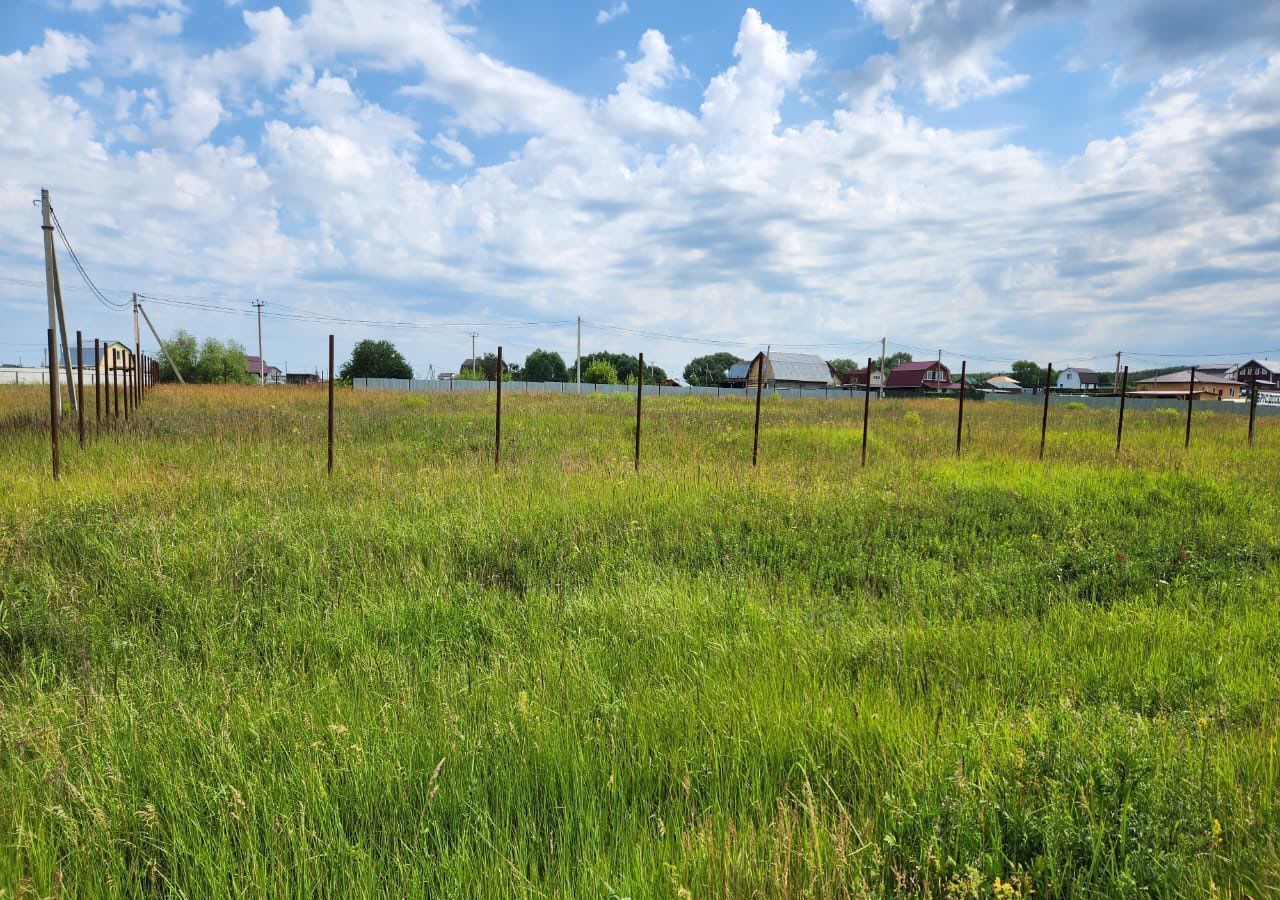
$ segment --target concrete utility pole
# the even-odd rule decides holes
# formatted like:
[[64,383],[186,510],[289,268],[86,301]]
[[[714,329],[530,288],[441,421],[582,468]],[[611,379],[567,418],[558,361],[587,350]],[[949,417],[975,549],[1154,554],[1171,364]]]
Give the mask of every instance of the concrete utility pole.
[[[878,392],[879,399],[884,399],[884,387],[886,360],[886,352],[887,338],[882,336],[882,351],[880,359],[880,365],[881,383]],[[870,381],[870,367],[868,370],[868,385]]]
[[252,304],[256,308],[257,312],[258,342],[258,350],[260,381],[260,385],[265,386],[265,361],[263,357],[261,310],[264,304],[260,299],[255,299]]
[[576,389],[577,393],[581,394],[581,352],[582,348],[581,344],[582,324],[581,316],[577,316],[577,347],[576,370]]
[[143,306],[139,304],[138,308],[141,313],[144,320],[148,326],[169,363],[177,379],[180,383],[185,385],[185,381],[176,365],[172,354],[168,349],[160,337]]
[[135,343],[134,347],[135,355],[135,364],[140,366],[141,362],[140,345],[139,318],[139,310],[138,296],[135,291],[132,296],[133,312],[133,327]]
[[[48,310],[48,328],[51,334],[55,334],[58,327],[57,302],[55,285],[56,273],[56,265],[54,253],[53,227],[51,221],[51,207],[48,189],[41,189],[42,228],[44,239],[44,248]],[[51,393],[56,399],[55,404],[59,412],[61,411],[61,395],[57,385],[56,345],[49,345],[55,349],[49,350],[51,359],[47,361],[52,377]]]
[[473,373],[477,371],[478,365],[476,358],[476,340],[479,334],[475,332],[470,332],[471,342],[471,360]]
[[1121,358],[1122,352],[1118,351],[1116,354],[1116,365],[1115,376],[1113,382],[1113,390],[1119,385],[1121,365]]

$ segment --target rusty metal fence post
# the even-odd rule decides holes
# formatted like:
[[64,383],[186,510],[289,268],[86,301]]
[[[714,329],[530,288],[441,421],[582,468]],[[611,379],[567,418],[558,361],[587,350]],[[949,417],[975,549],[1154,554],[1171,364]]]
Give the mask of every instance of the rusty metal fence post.
[[327,474],[332,475],[334,464],[334,395],[335,383],[334,360],[334,335],[330,334],[328,338],[328,363],[329,377],[327,405],[328,412],[327,433]]
[[638,356],[638,366],[636,408],[634,461],[634,469],[638,473],[640,466],[641,442],[642,402],[644,382],[644,356],[641,352]]
[[85,445],[85,420],[83,346],[82,331],[77,329],[76,336],[77,370],[77,390],[78,432],[79,444],[82,449]]
[[[955,450],[957,458],[961,455],[964,409],[966,385],[967,361],[962,361],[957,429],[956,438],[956,446]],[[868,383],[870,380],[870,372],[868,372]]]
[[100,339],[95,338],[94,349],[95,370],[94,375],[95,397],[95,418],[96,430],[100,433],[102,422],[102,396],[101,385],[102,379],[100,349]]
[[1127,382],[1129,367],[1126,365],[1123,370],[1120,391],[1120,395],[1119,414],[1117,427],[1116,448],[1116,458],[1119,459],[1121,455],[1123,429],[1124,423],[1125,404],[1127,395]]
[[1254,441],[1254,433],[1257,398],[1257,376],[1255,372],[1251,379],[1248,433],[1248,446],[1252,448]]
[[1047,431],[1047,424],[1051,394],[1051,387],[1053,367],[1050,362],[1046,371],[1046,376],[1044,388],[1045,392],[1042,419],[1042,429],[1039,450],[1039,459],[1043,460],[1045,450]]
[[1193,403],[1195,392],[1195,381],[1197,368],[1193,366],[1190,370],[1190,376],[1187,397],[1187,410],[1185,432],[1184,450],[1189,449],[1191,434]]
[[868,358],[867,369],[867,374],[864,386],[864,405],[862,427],[861,460],[862,467],[866,466],[868,435],[869,409],[869,404],[871,389],[871,374],[872,358]]
[[58,376],[57,346],[54,329],[50,328],[48,332],[48,343],[50,378],[50,414],[52,469],[52,474],[55,481],[60,478],[60,411],[59,407],[60,391]]
[[502,397],[503,369],[503,349],[500,345],[497,349],[496,401],[495,412],[495,433],[494,462],[495,470],[499,467],[501,456]]
[[763,374],[764,354],[758,353],[756,359],[757,370],[753,448],[752,465],[756,466],[758,462],[758,452],[762,389],[764,378]]

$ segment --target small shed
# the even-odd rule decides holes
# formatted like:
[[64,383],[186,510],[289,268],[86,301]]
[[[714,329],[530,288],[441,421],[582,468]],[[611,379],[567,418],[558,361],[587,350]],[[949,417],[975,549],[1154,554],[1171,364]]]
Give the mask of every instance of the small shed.
[[1095,391],[1099,388],[1099,376],[1094,370],[1085,368],[1072,367],[1062,370],[1057,376],[1056,387],[1060,390]]
[[1237,400],[1244,396],[1244,383],[1212,374],[1207,374],[1196,371],[1194,385],[1192,383],[1190,370],[1177,371],[1142,380],[1135,384],[1136,394],[1148,396],[1184,396],[1191,393],[1198,397],[1204,395],[1204,399]]
[[758,377],[757,364],[762,358],[764,366],[764,382],[769,387],[787,389],[819,389],[837,385],[838,381],[833,369],[820,356],[796,353],[773,353],[767,356],[759,357],[751,361],[745,382],[748,386],[755,384]]

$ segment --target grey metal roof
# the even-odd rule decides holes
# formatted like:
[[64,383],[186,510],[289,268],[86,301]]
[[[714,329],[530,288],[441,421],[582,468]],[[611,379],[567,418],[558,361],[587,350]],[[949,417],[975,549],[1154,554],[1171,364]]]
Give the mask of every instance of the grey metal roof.
[[750,362],[741,362],[730,366],[726,376],[728,380],[738,380],[747,378],[750,368]]
[[768,358],[774,381],[791,381],[827,384],[832,380],[829,366],[821,357],[809,354],[791,353],[773,353]]
[[[1189,383],[1191,375],[1190,370],[1179,371],[1141,380],[1138,384],[1163,383]],[[1243,383],[1236,380],[1214,374],[1197,371],[1195,377],[1196,383],[1237,385]]]

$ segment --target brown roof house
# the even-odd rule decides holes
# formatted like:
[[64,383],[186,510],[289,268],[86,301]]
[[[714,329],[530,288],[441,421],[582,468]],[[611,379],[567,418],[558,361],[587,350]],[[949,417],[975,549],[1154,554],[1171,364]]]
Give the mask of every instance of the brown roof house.
[[889,374],[885,384],[886,390],[949,391],[962,389],[960,384],[953,382],[949,369],[939,361],[914,361],[901,364],[893,369]]

